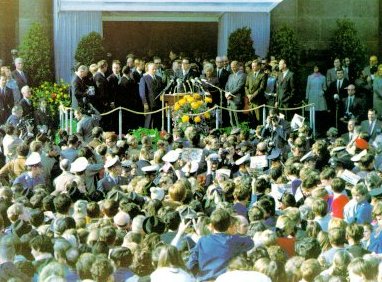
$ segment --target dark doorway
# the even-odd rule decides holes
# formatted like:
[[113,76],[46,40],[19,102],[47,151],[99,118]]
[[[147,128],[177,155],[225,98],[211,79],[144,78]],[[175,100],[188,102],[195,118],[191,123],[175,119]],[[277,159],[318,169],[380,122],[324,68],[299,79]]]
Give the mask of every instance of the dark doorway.
[[218,31],[218,22],[119,22],[107,21],[103,23],[103,33],[107,50],[112,54],[112,58],[119,58],[124,64],[127,53],[134,53],[136,56],[149,58],[153,55],[159,55],[163,60],[168,58],[169,51],[173,49],[176,53],[185,52],[185,56],[192,56],[195,50],[199,50],[202,58],[211,58],[216,56]]

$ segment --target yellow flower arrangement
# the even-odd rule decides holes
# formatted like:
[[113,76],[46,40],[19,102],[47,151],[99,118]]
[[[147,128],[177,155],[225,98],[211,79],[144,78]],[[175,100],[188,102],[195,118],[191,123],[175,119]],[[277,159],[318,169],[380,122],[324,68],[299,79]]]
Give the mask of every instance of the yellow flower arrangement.
[[70,104],[69,85],[62,80],[58,83],[53,83],[45,81],[38,87],[32,89],[33,92],[32,97],[32,101],[36,109],[39,105],[40,100],[44,99],[47,103],[47,108],[51,112],[53,116],[58,114],[58,110],[60,105],[69,106]]
[[182,118],[182,122],[184,123],[188,123],[190,119],[191,118],[187,115],[183,115]]
[[212,98],[202,96],[197,93],[189,95],[189,94],[184,96],[178,101],[174,104],[173,111],[173,117],[174,125],[184,131],[188,126],[193,125],[197,127],[202,133],[207,133],[209,129],[208,124],[211,117],[211,113],[207,112],[209,108],[207,104],[208,102],[212,102]]
[[195,116],[194,119],[195,124],[196,123],[200,123],[202,121],[200,116]]

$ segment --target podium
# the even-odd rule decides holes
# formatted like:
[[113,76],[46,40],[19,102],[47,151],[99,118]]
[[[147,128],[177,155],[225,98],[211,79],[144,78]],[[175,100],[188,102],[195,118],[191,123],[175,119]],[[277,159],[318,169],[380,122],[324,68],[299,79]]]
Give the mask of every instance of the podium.
[[173,94],[165,94],[160,97],[160,98],[162,102],[163,106],[174,106],[176,102],[177,102],[181,99],[186,95],[192,95],[192,93],[175,93]]

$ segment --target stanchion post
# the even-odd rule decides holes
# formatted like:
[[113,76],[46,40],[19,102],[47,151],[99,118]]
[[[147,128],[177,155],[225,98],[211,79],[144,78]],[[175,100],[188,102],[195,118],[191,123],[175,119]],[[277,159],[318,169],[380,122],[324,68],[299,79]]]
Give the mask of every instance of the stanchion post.
[[123,108],[119,107],[119,128],[118,126],[119,130],[119,140],[123,139],[122,138],[122,109]]
[[313,107],[309,106],[309,112],[310,118],[309,119],[310,123],[309,121],[310,125],[310,127],[313,131],[313,117],[312,108]]
[[59,108],[59,125],[60,129],[63,129],[63,119],[62,110],[63,109]]
[[65,109],[65,131],[68,132],[68,111],[69,110]]
[[263,114],[262,116],[263,120],[262,122],[264,127],[266,124],[266,107],[264,103],[262,106],[263,108],[262,107]]
[[216,113],[215,116],[216,114],[216,121],[215,124],[216,122],[215,128],[218,129],[219,129],[219,108],[217,108],[215,109]]
[[313,129],[313,137],[316,137],[316,130],[315,115],[315,107],[313,104],[312,108],[313,116],[313,125],[312,123]]
[[160,96],[162,99],[162,123],[161,130],[163,131],[165,127],[164,123],[166,122],[164,120],[165,116],[164,118],[165,114],[165,105],[164,101],[165,103],[164,95],[166,94],[162,93],[164,94]]
[[170,135],[171,131],[171,107],[168,107],[167,110],[167,131]]
[[69,125],[69,130],[71,136],[73,133],[72,122],[73,124],[73,111],[74,110],[70,109],[69,116],[69,120],[70,124]]

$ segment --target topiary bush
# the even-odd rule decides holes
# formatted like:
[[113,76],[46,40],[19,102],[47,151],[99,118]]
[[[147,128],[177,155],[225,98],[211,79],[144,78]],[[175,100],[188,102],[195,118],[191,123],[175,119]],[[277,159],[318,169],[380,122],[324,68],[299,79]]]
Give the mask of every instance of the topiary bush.
[[25,35],[19,48],[19,56],[23,58],[24,62],[24,69],[29,75],[29,86],[38,86],[45,81],[53,82],[54,78],[53,57],[53,47],[50,40],[47,32],[45,28],[40,24],[34,23]]
[[96,32],[92,32],[82,37],[79,42],[75,54],[75,60],[76,62],[75,69],[80,65],[84,65],[89,66],[94,63],[96,63],[101,60],[106,59],[106,53],[104,45],[104,41],[100,34]]
[[300,45],[298,41],[294,30],[286,26],[282,26],[280,29],[272,31],[271,34],[269,50],[269,56],[275,56],[278,60],[282,59],[286,60],[288,66],[292,69],[298,65],[299,57]]
[[358,35],[358,31],[356,30],[355,25],[351,20],[344,18],[346,19],[337,19],[337,26],[333,33],[330,43],[330,49],[332,61],[333,59],[338,57],[342,60],[346,57],[350,58],[357,69],[363,68],[365,61],[366,53],[366,49]]
[[248,27],[244,27],[236,30],[230,34],[228,44],[228,49],[227,54],[229,58],[245,63],[246,62],[254,59],[256,55],[255,50],[253,46],[254,42],[251,37],[251,29]]

